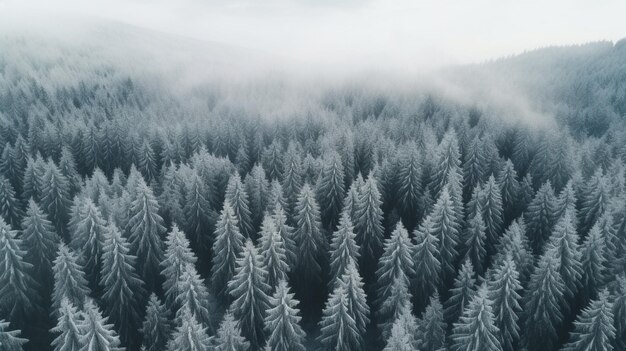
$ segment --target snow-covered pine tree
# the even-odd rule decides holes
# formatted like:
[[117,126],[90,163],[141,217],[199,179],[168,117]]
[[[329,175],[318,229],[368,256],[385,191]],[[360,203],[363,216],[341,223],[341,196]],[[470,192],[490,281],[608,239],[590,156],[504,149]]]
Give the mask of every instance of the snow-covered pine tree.
[[452,336],[453,342],[453,349],[459,351],[477,351],[482,350],[499,351],[503,350],[499,338],[499,331],[495,323],[495,318],[491,306],[491,302],[487,296],[487,288],[481,287],[464,310],[458,322],[454,324]]
[[605,238],[601,233],[600,226],[595,224],[588,233],[581,246],[582,286],[585,299],[595,298],[599,290],[605,283],[608,271],[607,248]]
[[314,281],[319,281],[321,277],[321,266],[327,245],[327,240],[321,229],[320,211],[312,190],[308,183],[305,183],[301,190],[296,207],[296,225],[294,237],[296,243],[298,260],[297,263],[297,269],[301,274],[302,279],[311,283]]
[[252,347],[256,349],[262,346],[265,339],[264,324],[264,317],[269,305],[269,299],[268,295],[271,289],[267,282],[267,271],[263,265],[262,257],[258,252],[253,243],[248,239],[246,242],[241,255],[237,260],[237,264],[236,273],[228,284],[229,293],[233,298],[231,309],[235,318],[242,329],[243,334],[250,342]]
[[358,349],[361,341],[359,331],[354,318],[349,312],[349,308],[348,295],[344,286],[340,283],[330,295],[326,303],[320,323],[321,334],[319,336],[319,341],[325,349],[329,349],[339,351],[346,351]]
[[213,244],[213,263],[211,269],[211,284],[217,296],[227,300],[227,283],[231,280],[235,273],[237,259],[243,250],[245,237],[239,232],[238,222],[232,207],[225,201],[220,217],[216,225],[215,240]]
[[214,351],[249,351],[250,343],[242,336],[241,329],[230,311],[227,311],[221,323],[214,340],[213,339]]
[[103,289],[102,299],[105,303],[105,311],[110,320],[114,324],[122,342],[131,349],[139,346],[137,338],[132,337],[139,328],[143,315],[142,308],[144,304],[145,294],[143,281],[139,277],[135,269],[136,257],[130,254],[130,246],[117,227],[110,221],[106,227],[104,234],[105,242],[102,251],[102,262],[100,284]]
[[356,265],[354,261],[349,261],[345,272],[341,278],[340,284],[344,286],[347,295],[348,313],[351,315],[355,322],[356,327],[359,332],[359,348],[363,348],[363,342],[370,319],[369,320],[370,310],[367,301],[367,297],[363,288],[363,282]]
[[18,232],[14,230],[0,217],[0,311],[3,316],[8,316],[13,323],[20,323],[29,319],[35,313],[39,312],[40,305],[39,285],[32,275],[33,266],[25,260],[26,252],[24,249],[21,237],[18,237]]
[[83,319],[80,320],[78,327],[80,334],[79,338],[81,347],[80,351],[124,351],[124,347],[121,347],[120,339],[117,334],[113,329],[113,325],[107,323],[108,317],[103,317],[100,310],[93,300],[87,299],[84,305]]
[[211,350],[210,340],[207,332],[207,328],[200,322],[188,307],[181,308],[181,311],[178,319],[178,325],[173,332],[167,346],[167,351],[183,350],[206,351]]
[[65,297],[61,301],[59,310],[57,312],[58,317],[56,326],[50,330],[52,333],[59,334],[53,341],[51,346],[54,348],[54,351],[79,351],[82,347],[80,339],[81,333],[79,326],[83,318],[83,313]]
[[387,298],[381,301],[378,311],[379,328],[381,332],[383,339],[387,339],[393,325],[396,321],[403,309],[408,306],[412,309],[411,299],[412,297],[409,288],[409,282],[407,277],[402,272],[394,278],[391,284]]
[[338,222],[343,202],[345,189],[344,186],[344,169],[340,155],[336,151],[332,151],[325,156],[323,162],[321,172],[316,187],[316,198],[320,206],[322,222],[327,230],[333,230]]
[[299,324],[301,319],[299,315],[298,302],[290,291],[288,284],[286,280],[281,280],[278,284],[273,296],[269,298],[269,307],[266,312],[265,323],[266,334],[268,335],[267,342],[267,346],[270,350],[277,351],[305,351],[304,345],[306,337],[305,333]]
[[462,265],[454,282],[453,287],[450,291],[451,297],[445,302],[445,311],[444,311],[447,322],[450,324],[456,323],[463,312],[468,303],[475,296],[477,288],[476,287],[476,282],[474,269],[470,261],[466,259],[466,260]]
[[[398,222],[395,229],[389,238],[385,240],[384,251],[379,260],[376,276],[377,293],[376,296],[376,305],[381,306],[389,298],[392,288],[395,279],[400,276],[410,280],[415,276],[416,271],[413,257],[416,255],[415,247],[409,238],[408,233],[400,221]],[[389,322],[394,322],[392,318]]]
[[425,306],[429,298],[433,292],[437,291],[441,283],[441,265],[440,260],[438,238],[431,233],[432,229],[432,221],[428,216],[416,231],[414,231],[415,243],[415,253],[412,260],[415,264],[415,277],[414,281],[416,305],[419,311]]
[[20,337],[21,330],[9,330],[9,324],[11,324],[3,319],[0,319],[0,346],[2,346],[4,351],[23,351],[23,345],[27,343],[28,340]]
[[23,214],[20,201],[17,197],[14,189],[9,180],[0,175],[0,216],[14,229],[19,229],[19,227]]
[[381,208],[382,202],[376,179],[370,175],[361,187],[358,200],[355,204],[355,211],[353,219],[356,235],[356,241],[361,250],[363,259],[375,260],[380,254],[383,245],[384,235],[384,229],[382,224],[383,218],[383,212]]
[[103,218],[99,209],[90,198],[75,197],[71,212],[71,217],[69,227],[71,241],[70,244],[73,250],[80,253],[84,263],[84,269],[91,284],[92,288],[96,288],[100,280],[102,262],[101,257],[105,243],[106,222]]
[[345,272],[345,270],[350,260],[356,262],[360,256],[359,247],[356,243],[355,238],[354,228],[350,219],[349,213],[344,209],[337,229],[333,234],[330,245],[330,260],[329,285],[332,289]]
[[245,185],[246,191],[249,197],[249,204],[251,213],[253,228],[258,229],[260,226],[264,217],[267,205],[270,185],[266,177],[265,171],[261,165],[257,164],[252,169],[249,174],[245,178]]
[[569,300],[576,296],[581,286],[582,268],[580,248],[578,244],[579,237],[576,231],[575,220],[572,214],[566,211],[564,215],[555,225],[549,241],[545,246],[545,250],[556,250],[559,261],[559,272],[565,285],[565,295]]
[[500,265],[496,267],[487,284],[488,294],[495,318],[495,324],[499,330],[499,339],[501,342],[503,350],[507,351],[511,351],[515,350],[516,342],[519,340],[520,330],[518,323],[519,316],[521,312],[520,300],[521,298],[520,294],[522,287],[518,279],[518,273],[513,258],[508,253]]
[[145,351],[165,351],[172,327],[168,317],[169,316],[169,312],[166,307],[154,293],[152,293],[148,300],[144,319],[141,330],[142,340],[143,338],[142,346],[145,347]]
[[67,234],[66,227],[68,219],[68,212],[71,204],[69,196],[70,194],[69,182],[52,161],[49,161],[46,165],[46,171],[44,172],[42,194],[40,205],[47,213],[50,219],[56,227],[58,233]]
[[253,226],[250,209],[249,208],[248,196],[244,186],[239,175],[233,173],[228,182],[225,198],[234,211],[241,234],[245,237],[255,239],[256,235],[254,231]]
[[399,165],[397,177],[397,198],[399,209],[401,210],[403,221],[410,231],[416,224],[424,210],[421,198],[423,193],[422,176],[422,157],[419,152],[417,145],[408,143],[402,151],[402,153],[399,157]]
[[430,297],[430,301],[423,314],[416,322],[417,326],[415,337],[418,346],[417,350],[432,351],[437,351],[444,347],[445,343],[446,328],[446,324],[444,320],[444,310],[440,300],[439,294],[436,292]]
[[542,249],[544,244],[549,238],[552,231],[552,227],[556,220],[555,202],[556,202],[554,192],[549,181],[541,186],[528,206],[524,216],[526,223],[527,234],[534,253],[539,254]]
[[215,214],[209,200],[210,193],[207,186],[196,172],[192,172],[184,184],[184,192],[185,196],[182,210],[185,218],[185,230],[191,237],[195,247],[199,253],[209,249],[213,240],[213,229],[215,225]]
[[66,297],[70,303],[80,309],[82,309],[85,300],[91,292],[88,286],[87,280],[85,276],[84,268],[79,263],[79,256],[66,246],[62,242],[59,246],[58,252],[53,264],[54,282],[54,286],[52,296],[52,314],[55,315],[61,306],[61,301]]
[[570,336],[570,342],[563,347],[563,351],[609,351],[613,350],[612,344],[616,331],[614,324],[613,304],[607,290],[603,290],[599,295],[597,299],[591,301],[587,307],[583,309],[574,323],[574,329]]
[[40,282],[47,282],[47,284],[52,282],[52,266],[60,239],[56,233],[52,224],[44,213],[39,207],[35,201],[31,199],[29,202],[27,211],[22,223],[22,238],[26,253],[25,260],[33,265],[34,269],[34,274]]
[[276,228],[275,223],[269,215],[266,215],[261,228],[261,235],[259,245],[259,252],[262,257],[263,265],[267,271],[267,283],[273,291],[279,281],[286,279],[289,268],[287,260],[285,245],[280,234]]
[[482,213],[482,207],[479,202],[473,216],[469,218],[467,227],[464,236],[464,247],[466,251],[465,256],[472,264],[475,268],[478,274],[482,274],[485,267],[483,265],[487,254],[486,249],[486,243],[487,239],[486,234],[486,229]]
[[178,308],[176,315],[176,321],[177,325],[181,325],[181,319],[185,317],[184,311],[189,310],[202,325],[209,328],[212,332],[215,330],[211,313],[212,308],[211,303],[211,298],[204,281],[197,272],[193,264],[188,264],[184,266],[176,285],[178,288],[178,294],[175,300],[175,304]]
[[163,261],[161,263],[162,270],[160,274],[164,277],[163,286],[164,295],[166,304],[171,310],[176,311],[174,302],[179,294],[180,290],[178,282],[187,265],[194,265],[198,259],[191,250],[189,242],[184,232],[180,231],[175,223],[168,234],[165,242],[166,248]]

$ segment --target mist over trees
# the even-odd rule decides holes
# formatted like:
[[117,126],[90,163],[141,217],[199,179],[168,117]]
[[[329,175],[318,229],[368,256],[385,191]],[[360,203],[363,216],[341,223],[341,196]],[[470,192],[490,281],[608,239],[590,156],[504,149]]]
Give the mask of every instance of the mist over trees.
[[483,74],[510,74],[511,84],[543,114],[553,116],[552,127],[532,126],[519,108],[501,109],[502,101],[468,100],[436,87],[391,87],[360,82],[300,85],[277,78],[250,82],[222,77],[191,83],[128,66],[105,55],[57,43],[7,36],[0,39],[0,218],[0,350],[106,351],[243,350],[625,350],[626,344],[626,43],[595,43],[582,46],[544,49],[476,66],[454,68],[440,74],[458,74],[458,83]]

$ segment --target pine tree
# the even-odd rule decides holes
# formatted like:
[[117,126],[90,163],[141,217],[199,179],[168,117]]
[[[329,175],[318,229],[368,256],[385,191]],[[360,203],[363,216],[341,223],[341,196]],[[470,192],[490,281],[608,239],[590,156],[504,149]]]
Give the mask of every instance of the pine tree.
[[435,198],[439,197],[441,191],[448,181],[449,175],[452,172],[458,172],[461,165],[460,158],[460,153],[457,136],[453,130],[449,130],[444,136],[440,144],[438,145],[435,165],[435,169],[431,177],[430,186],[429,186],[432,194]]
[[145,351],[165,351],[170,333],[172,328],[168,316],[169,312],[165,306],[153,292],[149,298],[146,309],[145,318],[142,325],[141,332],[143,339],[143,346],[145,347]]
[[383,351],[416,351],[417,349],[413,344],[413,337],[407,327],[405,322],[401,318],[397,318],[392,325],[390,334],[387,340],[386,345]]
[[26,261],[33,265],[35,270],[34,273],[41,281],[51,281],[52,273],[51,267],[56,254],[57,246],[59,242],[59,238],[54,230],[54,228],[43,212],[35,202],[31,199],[29,203],[26,215],[22,222],[22,239],[27,252],[25,258]]
[[59,310],[56,312],[59,316],[56,326],[50,330],[51,332],[59,334],[52,343],[55,351],[79,351],[81,348],[81,343],[80,339],[81,335],[81,331],[79,328],[83,318],[83,313],[78,310],[65,296],[61,301]]
[[337,224],[342,207],[344,196],[344,169],[340,155],[336,152],[332,150],[324,159],[321,172],[317,183],[316,192],[316,197],[321,209],[322,222],[328,229],[332,230]]
[[250,344],[241,334],[241,329],[235,320],[231,312],[227,312],[224,316],[224,318],[218,330],[214,341],[215,351],[248,351]]
[[35,158],[29,156],[24,174],[22,195],[24,199],[30,199],[32,198],[38,201],[41,201],[41,194],[44,184],[42,183],[46,165],[40,154],[37,154]]
[[484,180],[486,171],[485,168],[486,160],[482,150],[482,145],[483,143],[477,135],[471,142],[466,151],[465,160],[463,164],[463,169],[465,189],[466,194],[468,194],[479,184]]
[[107,324],[108,318],[103,317],[99,309],[92,300],[87,299],[84,306],[84,319],[77,325],[80,332],[79,340],[82,347],[79,351],[124,351],[124,348],[120,346],[120,341],[111,324]]
[[150,187],[139,176],[137,187],[130,203],[130,210],[128,226],[129,230],[129,241],[131,244],[131,253],[138,258],[138,271],[146,284],[147,289],[150,290],[157,284],[159,272],[159,265],[162,259],[163,255],[162,241],[161,236],[165,229],[162,218],[159,214],[159,205]]
[[555,250],[548,250],[540,259],[531,277],[523,305],[523,309],[525,316],[525,346],[530,350],[552,350],[556,344],[558,328],[563,319],[563,313],[560,307],[563,301],[566,286],[559,272],[559,263],[558,252]]
[[483,266],[486,255],[486,243],[487,239],[486,234],[486,230],[482,215],[482,206],[478,203],[474,216],[469,219],[465,234],[464,242],[464,246],[467,250],[465,255],[476,269],[478,274],[482,274],[485,267]]
[[258,229],[262,222],[267,205],[269,186],[269,182],[267,181],[266,174],[261,165],[257,164],[252,169],[245,179],[245,185],[246,191],[249,197],[249,202],[252,218],[253,227]]
[[359,251],[359,247],[356,243],[355,238],[354,228],[350,219],[348,212],[344,210],[341,217],[338,228],[333,234],[330,245],[330,277],[329,284],[332,289],[345,272],[347,265],[351,261],[357,262],[360,255]]
[[154,152],[148,140],[144,140],[138,152],[137,157],[138,162],[137,163],[138,170],[142,173],[145,179],[150,182],[157,177],[157,166]]
[[402,273],[394,278],[390,286],[388,297],[380,302],[380,307],[378,311],[378,318],[381,322],[379,326],[382,333],[383,338],[387,338],[393,325],[404,309],[408,307],[412,308],[411,300],[412,296],[409,290],[409,282],[407,277]]
[[507,159],[498,175],[497,181],[502,193],[502,198],[504,221],[505,225],[509,223],[516,217],[518,210],[520,210],[518,205],[520,192],[521,190],[519,181],[517,179],[518,175],[512,162]]
[[285,245],[280,234],[277,230],[274,222],[270,216],[265,216],[261,230],[260,246],[259,251],[262,257],[263,265],[267,271],[267,284],[273,289],[280,280],[286,279],[289,268],[287,260]]
[[525,216],[527,233],[534,253],[536,254],[540,253],[543,246],[550,236],[555,220],[555,198],[553,189],[549,181],[541,186],[528,206]]
[[0,319],[0,347],[2,345],[3,351],[23,351],[23,345],[28,342],[28,340],[20,337],[20,330],[9,330],[9,323],[2,319]]
[[343,210],[348,212],[352,221],[356,219],[356,215],[357,205],[359,203],[359,199],[361,192],[362,187],[364,183],[363,178],[359,172],[356,179],[352,182],[344,199],[343,204]]
[[362,251],[362,257],[373,259],[377,258],[381,251],[384,237],[384,229],[382,225],[383,216],[381,196],[375,178],[371,175],[361,187],[359,198],[356,204],[355,213],[353,221],[357,235],[356,240]]
[[525,225],[522,218],[519,218],[512,222],[509,226],[500,240],[496,248],[496,254],[493,260],[492,266],[495,267],[502,264],[507,255],[511,255],[514,263],[519,274],[519,278],[520,282],[526,282],[532,270],[534,261],[534,257],[531,251],[526,235]]
[[455,272],[454,265],[457,258],[457,247],[459,239],[459,234],[456,227],[453,223],[455,214],[452,202],[447,189],[444,188],[432,211],[429,215],[431,223],[430,229],[430,233],[438,238],[439,250],[442,272],[447,277]]
[[600,227],[597,223],[590,230],[582,245],[581,253],[582,283],[585,298],[595,298],[598,291],[604,284],[606,280],[608,263],[606,254],[607,250],[605,238],[601,235]]
[[567,297],[572,298],[576,295],[580,287],[582,274],[581,254],[577,239],[579,239],[574,222],[574,217],[567,212],[555,226],[549,242],[546,245],[546,250],[556,250],[559,258],[559,271],[566,288],[565,292]]
[[305,351],[304,343],[307,336],[299,324],[301,319],[297,306],[299,302],[294,298],[294,294],[290,293],[289,286],[285,280],[281,280],[277,285],[276,291],[273,296],[269,298],[269,307],[266,313],[265,322],[266,333],[268,336],[267,343],[267,347],[272,350],[279,351]]
[[261,346],[265,338],[264,329],[264,315],[269,306],[269,300],[268,295],[271,289],[267,282],[267,272],[263,265],[261,256],[257,251],[252,242],[248,240],[245,245],[241,256],[237,260],[237,267],[235,276],[228,283],[229,292],[234,300],[231,307],[235,318],[239,323],[244,335],[250,342],[253,348],[257,348]]
[[18,235],[17,231],[11,230],[10,226],[2,219],[0,219],[0,310],[3,316],[9,316],[11,321],[15,322],[20,321],[29,316],[33,313],[38,312],[40,300],[38,293],[38,284],[32,276],[33,266],[29,263],[25,261],[26,252],[24,250],[22,240]]
[[340,351],[345,351],[359,349],[360,341],[360,334],[354,318],[349,314],[349,308],[348,295],[344,286],[340,283],[330,295],[326,303],[320,323],[321,333],[319,337],[319,341],[325,349]]
[[166,247],[164,259],[161,263],[162,270],[161,273],[164,278],[163,284],[163,288],[166,304],[170,309],[174,310],[175,300],[180,292],[180,288],[177,283],[181,278],[183,272],[188,265],[194,265],[197,259],[191,250],[189,242],[184,233],[174,224],[168,235],[165,243]]
[[66,226],[68,219],[68,212],[70,207],[69,190],[69,182],[54,163],[50,161],[46,166],[46,170],[42,182],[44,185],[40,205],[48,214],[50,219],[56,227],[58,233],[66,234]]
[[609,187],[607,178],[603,174],[601,169],[598,169],[588,181],[582,194],[581,199],[581,232],[586,233],[604,212],[608,206],[609,196]]
[[285,246],[287,261],[291,272],[296,265],[297,259],[297,255],[298,249],[296,245],[294,228],[287,224],[287,215],[283,209],[282,205],[278,204],[275,208],[272,217],[276,230],[282,238],[283,243],[284,242]]
[[70,195],[77,193],[80,189],[82,179],[77,170],[77,167],[74,156],[70,149],[68,147],[64,146],[61,152],[61,156],[59,162],[59,168],[62,174],[65,176],[69,183]]
[[518,320],[521,309],[519,302],[521,298],[519,294],[522,288],[518,278],[518,273],[512,257],[509,253],[505,258],[501,265],[496,267],[490,279],[487,284],[488,292],[488,297],[491,302],[491,304],[495,318],[495,324],[499,330],[499,339],[504,350],[515,350],[516,341],[519,339],[519,331]]
[[102,263],[100,284],[104,291],[102,298],[106,305],[105,311],[109,318],[114,323],[122,341],[131,348],[135,345],[132,335],[138,329],[141,322],[142,313],[139,309],[143,306],[143,301],[145,294],[143,282],[135,271],[136,256],[129,254],[129,245],[114,223],[108,223],[105,232],[105,242],[102,255]]
[[53,265],[54,279],[54,287],[52,297],[52,308],[53,314],[56,314],[61,305],[62,298],[67,298],[69,303],[81,309],[85,300],[91,292],[89,288],[83,267],[79,263],[79,256],[70,249],[64,244],[60,244],[57,255]]
[[293,215],[300,191],[303,184],[302,173],[303,168],[301,158],[295,145],[292,142],[288,147],[284,157],[284,163],[285,167],[282,180],[282,187],[287,206],[285,208],[288,214]]
[[498,336],[499,331],[495,324],[495,319],[490,302],[488,297],[486,288],[481,288],[471,300],[461,316],[458,323],[455,323],[452,336],[453,342],[453,349],[460,351],[462,350],[471,351],[488,350],[492,351],[503,350]]
[[598,299],[591,301],[589,305],[583,310],[574,323],[574,330],[571,334],[569,343],[563,347],[563,351],[609,351],[613,350],[612,341],[615,336],[616,330],[614,324],[613,304],[610,300],[608,291],[605,290],[599,294]]
[[410,230],[414,227],[421,214],[424,210],[422,201],[421,200],[423,188],[421,179],[422,175],[422,158],[419,154],[417,146],[413,144],[408,144],[400,157],[400,162],[397,176],[398,184],[397,192],[399,208],[402,212],[403,221]]
[[211,350],[210,341],[209,337],[207,333],[207,328],[200,323],[189,308],[183,308],[180,317],[176,319],[180,322],[172,334],[167,347],[167,351],[182,350],[207,351]]
[[446,319],[449,324],[455,323],[463,312],[468,303],[476,295],[476,279],[474,278],[475,274],[473,267],[470,261],[466,260],[461,267],[454,281],[453,287],[450,291],[451,296],[446,302],[445,311],[444,311]]
[[363,340],[366,334],[367,325],[369,324],[369,318],[370,310],[367,301],[367,297],[363,288],[363,282],[354,261],[350,261],[343,276],[342,275],[340,284],[344,286],[347,295],[348,309],[348,313],[355,321],[356,328],[359,332],[359,344],[361,348],[363,345]]
[[294,237],[296,243],[298,260],[298,270],[303,274],[302,278],[309,282],[312,279],[320,280],[322,256],[325,252],[327,244],[326,239],[321,230],[321,225],[319,208],[309,184],[305,184],[302,188],[296,208],[296,229]]
[[201,278],[192,264],[187,264],[184,267],[176,284],[178,288],[178,294],[175,299],[175,304],[179,307],[176,313],[176,321],[179,326],[181,323],[181,319],[185,318],[185,311],[188,310],[194,315],[198,322],[214,331],[210,310],[211,308],[211,298],[203,279]]
[[266,203],[266,213],[272,214],[276,212],[277,208],[285,209],[287,206],[287,202],[283,194],[284,192],[282,186],[278,180],[273,180],[269,186],[267,198],[265,201]]
[[220,297],[225,297],[228,283],[235,274],[236,261],[243,249],[245,237],[239,231],[238,222],[233,209],[226,201],[216,227],[215,240],[213,246],[213,263],[211,269],[211,282],[216,294]]
[[564,215],[566,211],[569,211],[576,215],[577,213],[576,207],[577,201],[574,186],[571,180],[570,180],[561,191],[555,202],[555,212],[556,210],[555,218],[560,219]]
[[239,176],[234,173],[229,180],[225,196],[228,202],[233,209],[239,225],[240,231],[246,238],[255,238],[254,228],[253,230],[251,215],[248,202],[248,196]]
[[376,272],[377,294],[377,305],[381,306],[385,300],[389,298],[394,281],[397,277],[401,276],[407,279],[412,279],[415,275],[415,264],[413,258],[415,254],[415,247],[410,241],[407,230],[404,227],[401,222],[398,222],[394,231],[392,232],[391,237],[385,240],[384,251],[379,260],[378,267]]
[[485,193],[484,202],[482,205],[483,214],[483,218],[485,222],[486,234],[487,239],[486,243],[488,252],[493,252],[493,249],[502,231],[503,222],[501,190],[496,182],[492,174],[483,187]]
[[71,218],[69,227],[71,240],[70,244],[73,250],[80,252],[84,263],[84,268],[94,288],[100,280],[102,262],[101,257],[105,243],[106,222],[102,217],[101,212],[91,199],[76,197],[74,205],[71,211]]
[[440,261],[438,240],[431,232],[432,224],[430,217],[427,217],[421,225],[419,229],[414,232],[415,240],[416,241],[414,258],[416,275],[414,280],[416,304],[419,310],[428,300],[432,293],[437,290],[441,282],[441,265]]
[[20,222],[23,215],[20,202],[17,197],[13,187],[9,181],[0,174],[0,216],[14,229],[19,229]]
[[623,275],[616,278],[616,283],[615,296],[613,314],[614,312],[614,319],[616,332],[616,336],[614,340],[614,345],[616,349],[622,349],[626,348],[626,276]]
[[209,194],[207,187],[199,175],[195,171],[185,183],[185,201],[182,210],[186,221],[185,230],[191,237],[193,242],[200,252],[206,250],[211,246],[215,214],[208,198]]
[[436,351],[441,349],[445,345],[446,324],[444,320],[444,311],[438,293],[435,292],[431,297],[429,303],[421,317],[417,322],[417,329],[415,334],[415,338],[418,342],[418,349],[426,351]]
[[265,169],[270,180],[276,179],[280,179],[283,172],[283,165],[282,148],[276,139],[270,146],[265,149],[262,155],[262,161],[264,169]]

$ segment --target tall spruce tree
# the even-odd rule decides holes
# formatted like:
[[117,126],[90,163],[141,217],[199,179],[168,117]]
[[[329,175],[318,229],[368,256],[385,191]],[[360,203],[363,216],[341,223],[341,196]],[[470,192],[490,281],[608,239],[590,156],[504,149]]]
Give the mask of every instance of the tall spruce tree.
[[270,350],[281,351],[305,351],[304,345],[306,337],[305,333],[299,324],[301,319],[297,306],[299,302],[294,298],[294,294],[290,292],[289,286],[285,280],[281,280],[278,284],[273,296],[269,298],[269,307],[266,313],[265,322],[266,334],[268,335],[267,342],[267,346]]
[[312,191],[309,185],[305,183],[298,198],[298,202],[296,208],[296,226],[294,238],[296,243],[298,260],[297,270],[302,273],[302,278],[308,281],[321,279],[321,266],[327,245],[326,238],[321,229],[321,224],[319,207],[315,199]]
[[60,239],[56,233],[52,224],[34,200],[29,201],[27,212],[22,222],[22,238],[26,252],[25,260],[34,266],[34,274],[40,282],[51,282],[52,274],[52,266]]
[[198,259],[191,250],[189,242],[184,233],[178,229],[177,225],[173,225],[171,231],[169,232],[165,243],[166,247],[164,259],[161,263],[162,270],[161,273],[164,278],[163,287],[165,302],[170,309],[175,310],[175,301],[180,292],[181,287],[177,284],[188,264],[189,265],[194,265]]
[[389,298],[394,281],[397,277],[401,276],[407,279],[412,279],[415,275],[415,262],[413,258],[415,254],[415,247],[409,238],[408,233],[401,222],[397,222],[396,228],[385,242],[384,251],[379,261],[376,273],[377,282],[377,292],[376,297],[377,305],[381,306],[384,301]]
[[430,297],[430,301],[423,314],[417,322],[417,328],[415,336],[419,350],[430,351],[437,351],[444,347],[445,343],[446,325],[444,318],[444,310],[440,300],[439,294],[436,292]]
[[332,150],[324,159],[320,175],[316,187],[316,198],[320,206],[322,222],[328,230],[334,229],[339,219],[345,192],[344,183],[344,169],[340,155]]
[[79,326],[83,318],[83,313],[66,298],[64,297],[61,301],[59,310],[57,311],[58,317],[56,326],[50,330],[52,333],[59,334],[53,341],[51,345],[55,351],[78,351],[82,348],[80,339],[81,333]]
[[382,225],[383,218],[382,203],[380,192],[379,193],[376,179],[371,175],[361,187],[359,197],[355,205],[355,211],[353,221],[355,226],[356,238],[357,243],[361,249],[362,257],[372,260],[377,258],[382,248],[384,237],[384,229]]
[[200,322],[189,308],[186,307],[181,309],[180,318],[178,318],[178,325],[172,334],[167,347],[167,351],[182,350],[207,351],[211,350],[210,340],[207,332],[207,328]]
[[228,182],[225,197],[235,213],[241,233],[247,238],[255,239],[256,235],[254,231],[248,199],[247,193],[239,175],[233,173]]
[[236,266],[236,261],[243,250],[245,237],[239,232],[238,222],[232,207],[226,202],[216,226],[215,240],[213,244],[213,263],[211,269],[211,281],[213,288],[218,296],[222,298],[226,298],[227,285],[234,275]]
[[79,338],[81,346],[80,351],[124,351],[124,347],[121,347],[120,340],[112,325],[107,323],[109,318],[103,317],[100,310],[93,300],[87,299],[84,305],[84,317],[78,325],[80,336]]
[[358,349],[361,344],[361,336],[354,317],[350,314],[349,309],[348,295],[344,286],[340,283],[330,295],[326,303],[320,323],[321,333],[319,337],[319,341],[325,349],[340,351],[345,351]]
[[444,311],[447,322],[450,324],[456,323],[458,319],[462,314],[467,305],[474,297],[476,293],[476,282],[474,269],[470,261],[466,260],[461,267],[456,278],[455,278],[453,287],[450,291],[451,296],[446,302]]
[[613,304],[607,290],[603,290],[599,295],[597,299],[592,301],[580,314],[574,323],[574,330],[571,334],[569,343],[563,347],[563,351],[609,351],[613,350],[612,342],[616,332],[614,324]]
[[416,272],[414,282],[415,290],[416,306],[418,310],[424,307],[432,293],[438,289],[441,283],[441,264],[439,252],[438,238],[431,233],[432,222],[428,216],[414,233],[415,239],[415,253],[413,257]]
[[355,238],[354,228],[350,219],[349,213],[344,209],[337,229],[333,234],[330,245],[330,261],[329,284],[331,288],[334,287],[337,282],[345,272],[347,265],[351,260],[357,262],[360,255],[359,251],[359,247],[356,243]]
[[499,331],[499,339],[501,342],[503,350],[515,350],[516,343],[519,339],[520,331],[518,321],[521,310],[520,301],[521,297],[519,293],[522,287],[518,279],[518,273],[513,259],[510,254],[507,254],[502,264],[496,267],[487,284],[488,293],[487,295],[490,300],[495,318],[495,324]]
[[142,344],[146,351],[165,351],[172,327],[168,317],[169,313],[166,307],[154,293],[152,293],[149,298],[145,314],[145,318],[142,325],[141,332],[143,341]]
[[73,305],[82,310],[85,299],[91,294],[85,274],[84,269],[80,264],[79,256],[70,249],[64,244],[60,244],[57,255],[54,261],[53,267],[54,279],[54,285],[52,297],[52,312],[55,316],[61,305],[61,301],[65,298]]
[[259,246],[259,252],[262,257],[263,265],[267,271],[267,282],[272,291],[279,281],[286,279],[289,268],[287,260],[285,245],[280,234],[276,228],[275,223],[269,215],[265,217],[261,230],[261,236]]
[[549,181],[541,186],[528,206],[525,215],[527,234],[534,253],[540,254],[544,244],[548,239],[551,233],[556,218],[555,205],[556,201],[552,187]]
[[68,213],[70,206],[70,193],[69,182],[52,161],[49,161],[46,165],[46,169],[44,173],[43,182],[42,195],[40,205],[48,214],[50,219],[56,227],[58,233],[67,234],[66,227],[68,219]]
[[453,350],[459,350],[472,351],[487,350],[494,351],[503,350],[498,335],[499,331],[495,323],[495,318],[491,306],[491,302],[487,296],[487,289],[483,287],[475,295],[464,310],[458,322],[454,326],[452,337],[453,341]]
[[70,228],[70,245],[76,252],[80,252],[84,263],[84,268],[92,287],[95,288],[100,280],[102,261],[101,257],[105,243],[106,222],[103,218],[99,209],[91,199],[76,197],[71,213]]
[[249,350],[250,344],[241,333],[241,329],[231,312],[227,312],[224,316],[213,342],[215,351],[245,351]]

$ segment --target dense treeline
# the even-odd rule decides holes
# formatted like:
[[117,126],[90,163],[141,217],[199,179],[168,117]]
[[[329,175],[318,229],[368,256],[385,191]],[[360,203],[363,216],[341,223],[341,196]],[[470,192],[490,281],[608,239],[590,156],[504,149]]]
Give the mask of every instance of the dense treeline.
[[[0,53],[0,349],[5,350],[105,351],[122,350],[349,350],[624,350],[626,346],[626,130],[623,125],[624,97],[573,99],[568,94],[585,97],[585,91],[566,92],[567,87],[550,87],[556,102],[580,113],[559,121],[563,129],[539,130],[495,118],[489,111],[424,92],[398,93],[355,87],[330,88],[304,98],[306,105],[285,109],[254,105],[277,96],[250,88],[251,101],[239,101],[225,89],[197,88],[189,100],[169,93],[166,86],[156,87],[84,52],[38,58],[16,41],[3,39],[8,51]],[[616,61],[609,76],[618,78],[610,86],[624,87],[624,64]],[[585,109],[597,111],[601,103],[610,116],[597,126]],[[592,88],[604,77],[591,72],[584,78]],[[510,59],[533,61],[533,53]],[[604,50],[625,54],[619,45]]]

